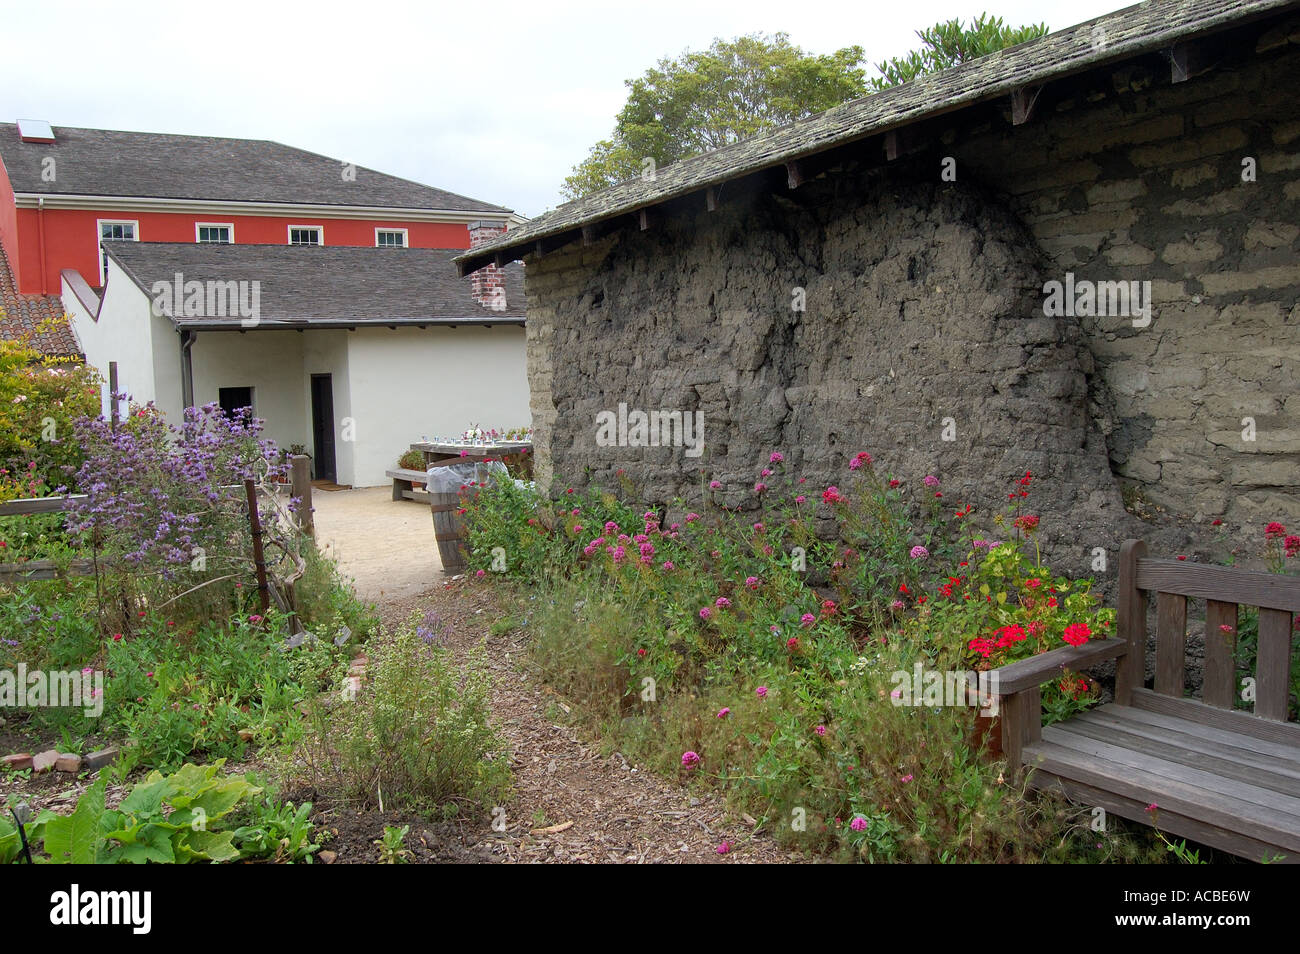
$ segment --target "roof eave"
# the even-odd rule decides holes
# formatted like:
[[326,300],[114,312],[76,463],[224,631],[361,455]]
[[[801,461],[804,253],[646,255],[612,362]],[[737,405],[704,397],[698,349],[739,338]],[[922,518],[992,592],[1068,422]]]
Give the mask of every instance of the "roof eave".
[[455,327],[466,326],[492,327],[496,325],[523,326],[526,320],[523,316],[506,316],[497,318],[463,317],[345,318],[321,318],[317,317],[260,319],[248,326],[226,319],[185,318],[171,319],[178,330],[236,332],[269,330],[354,329],[368,327],[384,328],[401,327],[449,326]]
[[518,218],[512,210],[493,208],[477,210],[459,210],[379,206],[202,199],[137,196],[111,196],[88,194],[29,192],[14,191],[16,208],[29,208],[153,212],[170,212],[186,214],[230,214],[260,216],[353,219],[360,217],[393,221],[428,221],[460,224],[482,219],[489,219],[512,223]]

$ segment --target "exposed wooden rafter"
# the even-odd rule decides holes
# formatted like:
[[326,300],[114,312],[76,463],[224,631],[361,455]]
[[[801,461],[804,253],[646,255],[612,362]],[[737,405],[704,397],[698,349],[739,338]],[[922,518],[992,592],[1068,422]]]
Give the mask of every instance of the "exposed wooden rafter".
[[1041,85],[1021,87],[1011,93],[1012,117],[1012,125],[1020,125],[1026,123],[1032,116],[1038,98],[1043,88]]
[[789,190],[797,189],[804,181],[803,171],[799,161],[786,161],[785,166],[787,177],[787,183]]

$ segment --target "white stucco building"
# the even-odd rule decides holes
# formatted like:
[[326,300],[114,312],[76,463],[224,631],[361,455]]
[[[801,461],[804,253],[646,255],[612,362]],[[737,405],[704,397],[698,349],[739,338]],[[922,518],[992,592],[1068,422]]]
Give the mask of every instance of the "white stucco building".
[[107,279],[102,292],[91,289],[76,270],[63,271],[63,298],[86,361],[107,377],[110,362],[116,362],[119,387],[136,404],[154,403],[171,420],[178,420],[185,406],[216,402],[228,409],[251,405],[271,438],[283,448],[301,444],[313,457],[313,476],[356,487],[387,484],[385,474],[414,440],[459,432],[472,424],[503,428],[530,424],[525,348],[522,264],[507,265],[490,276],[458,277],[452,259],[460,250],[127,242],[105,242]]

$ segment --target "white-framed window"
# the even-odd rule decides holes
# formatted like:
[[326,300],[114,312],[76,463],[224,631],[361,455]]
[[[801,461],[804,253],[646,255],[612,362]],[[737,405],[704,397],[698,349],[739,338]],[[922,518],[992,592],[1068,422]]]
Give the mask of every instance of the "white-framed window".
[[376,247],[383,248],[406,248],[408,244],[408,229],[376,228]]
[[196,242],[202,244],[233,244],[234,227],[232,223],[218,223],[196,222]]
[[109,220],[101,219],[97,220],[98,246],[101,252],[100,260],[101,270],[101,285],[105,284],[107,277],[107,253],[103,249],[102,244],[103,240],[122,240],[139,241],[139,224],[137,220]]
[[323,230],[322,226],[304,225],[289,225],[288,230],[288,245],[323,245]]

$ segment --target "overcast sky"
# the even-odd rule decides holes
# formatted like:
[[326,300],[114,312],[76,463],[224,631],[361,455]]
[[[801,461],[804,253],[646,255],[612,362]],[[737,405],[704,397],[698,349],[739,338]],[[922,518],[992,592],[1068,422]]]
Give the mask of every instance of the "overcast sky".
[[906,2],[791,0],[658,0],[654,3],[549,2],[311,2],[87,2],[0,0],[5,55],[0,58],[0,120],[43,119],[59,125],[276,140],[535,215],[562,202],[561,181],[595,141],[608,135],[625,96],[624,80],[638,76],[660,58],[707,47],[715,37],[783,31],[808,52],[821,53],[858,43],[873,63],[916,47],[914,31],[938,21],[987,11],[1015,24],[1045,21],[1053,31],[1129,5],[1115,0],[910,0]]

